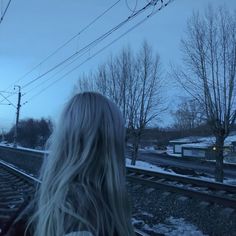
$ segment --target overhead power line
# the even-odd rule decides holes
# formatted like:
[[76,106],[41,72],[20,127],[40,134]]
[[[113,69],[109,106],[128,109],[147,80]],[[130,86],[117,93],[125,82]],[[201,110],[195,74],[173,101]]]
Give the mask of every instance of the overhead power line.
[[75,67],[70,70],[59,78],[51,83],[46,87],[41,90],[28,99],[24,104],[25,104],[31,101],[37,97],[42,93],[64,78],[71,73],[93,58],[99,54],[107,48],[116,42],[130,32],[142,24],[147,20],[153,16],[158,12],[168,5],[175,0],[168,0],[167,2],[163,3],[163,1],[160,2],[162,2],[161,6],[154,11],[148,15],[143,19],[133,26],[126,31],[118,37],[112,41],[104,47],[99,50],[91,56]]
[[12,94],[16,94],[16,92],[4,91],[0,91],[0,93]]
[[77,33],[65,42],[50,54],[47,56],[40,62],[31,69],[26,73],[9,86],[7,89],[13,85],[17,83],[22,80],[36,69],[38,68],[48,60],[56,54],[70,43],[79,36],[83,33],[88,29],[96,22],[101,18],[113,8],[122,0],[118,0],[115,2],[108,8],[96,17],[88,24]]
[[71,61],[58,71],[53,74],[53,75],[48,78],[44,80],[40,83],[33,87],[29,90],[24,93],[23,96],[40,87],[47,82],[53,78],[58,74],[64,70],[69,66],[74,63],[74,62],[78,60],[78,58],[82,57],[84,55],[88,52],[90,51],[88,50],[86,51],[82,54],[81,54],[77,57]]
[[[152,0],[151,2],[147,3],[144,7],[134,13],[133,13],[124,20],[114,27],[96,39],[78,51],[74,53],[59,63],[52,67],[47,71],[30,81],[22,86],[23,89],[27,87],[33,83],[40,79],[46,75],[59,67],[81,53],[89,49],[89,50],[100,42],[119,29],[124,25],[139,15],[146,10],[151,6],[153,6]],[[157,1],[158,3],[158,0]]]
[[[69,39],[60,46],[54,51],[45,58],[39,63],[26,73],[21,77],[15,81],[6,88],[6,90],[17,83],[22,80],[28,75],[36,69],[38,68],[49,59],[66,46],[76,38],[84,32],[89,28],[97,21],[113,8],[122,0],[118,0],[115,2],[108,8],[95,18],[87,25],[82,29],[75,35]],[[10,94],[6,96],[5,97],[5,98],[0,101],[0,103],[6,100],[13,95]],[[64,61],[64,62],[65,63],[67,60]],[[56,69],[57,67],[53,68]],[[68,59],[69,61],[69,58]]]
[[12,0],[9,0],[5,9],[1,15],[0,20],[0,24],[1,24],[9,7]]
[[[16,108],[16,107],[6,96],[1,93],[0,92],[0,97],[1,95],[4,99],[5,100],[9,102],[9,105],[11,105]],[[0,103],[1,103],[1,102],[0,101]]]

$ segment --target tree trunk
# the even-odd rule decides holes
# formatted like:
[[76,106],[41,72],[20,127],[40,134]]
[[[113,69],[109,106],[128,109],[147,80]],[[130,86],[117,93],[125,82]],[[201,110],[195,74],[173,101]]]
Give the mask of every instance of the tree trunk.
[[132,156],[131,165],[135,165],[136,163],[136,162],[138,155],[138,151],[140,138],[139,136],[135,136],[134,138],[133,145]]
[[224,137],[220,136],[219,136],[217,137],[216,138],[216,158],[215,175],[215,181],[219,182],[223,182],[224,175],[223,168],[223,159],[224,159],[223,155],[224,141]]

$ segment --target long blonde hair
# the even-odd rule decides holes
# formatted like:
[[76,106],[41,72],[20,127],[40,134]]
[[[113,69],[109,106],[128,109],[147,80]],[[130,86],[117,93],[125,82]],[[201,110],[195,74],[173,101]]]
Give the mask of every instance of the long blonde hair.
[[134,236],[126,190],[125,175],[124,142],[125,137],[124,122],[120,112],[116,105],[108,99],[100,94],[92,92],[86,92],[77,94],[70,99],[63,112],[58,126],[52,136],[49,155],[44,162],[41,172],[41,177],[42,183],[37,192],[37,209],[32,219],[35,226],[34,236],[62,236],[69,232],[86,230],[90,232],[95,236],[103,236],[107,235],[112,236]]

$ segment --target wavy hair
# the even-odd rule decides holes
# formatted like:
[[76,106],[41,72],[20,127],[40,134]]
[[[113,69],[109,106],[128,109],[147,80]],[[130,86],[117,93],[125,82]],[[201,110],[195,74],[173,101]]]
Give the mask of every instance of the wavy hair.
[[124,144],[125,134],[124,122],[121,113],[115,104],[105,97],[98,93],[90,92],[78,93],[66,104],[59,123],[50,140],[50,151],[48,157],[46,157],[41,170],[41,177],[42,183],[38,188],[36,196],[37,208],[30,222],[34,222],[34,236],[62,236],[69,232],[80,231],[88,231],[94,236],[135,236],[131,221],[131,215],[126,191],[125,174]]

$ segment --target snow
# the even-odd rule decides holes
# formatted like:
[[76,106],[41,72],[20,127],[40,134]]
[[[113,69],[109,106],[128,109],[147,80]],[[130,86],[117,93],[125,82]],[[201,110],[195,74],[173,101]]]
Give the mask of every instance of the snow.
[[156,225],[150,226],[146,224],[143,226],[143,230],[145,230],[151,233],[152,232],[166,235],[171,236],[175,236],[179,235],[184,236],[206,236],[206,234],[204,234],[194,225],[186,221],[182,218],[175,218],[171,216],[172,217],[167,218],[164,223],[161,223]]
[[167,152],[168,155],[171,156],[178,157],[182,157],[182,155],[180,154],[175,153],[171,152]]
[[[17,149],[22,150],[34,152],[43,154],[48,153],[48,151],[40,150],[29,148],[24,147],[17,145]],[[3,146],[1,147],[14,148],[13,145],[14,144],[8,144],[0,143],[0,147]]]
[[[136,161],[136,165],[135,166],[131,165],[131,161],[130,159],[126,159],[126,166],[132,168],[139,168],[145,170],[152,171],[160,173],[164,173],[181,176],[187,176],[189,175],[182,175],[175,173],[172,169],[168,168],[159,167],[159,166],[151,164],[147,162],[141,161]],[[225,178],[224,181],[225,184],[236,185],[236,179],[231,179]],[[200,174],[198,178],[203,180],[212,181],[214,182],[214,177],[212,176],[200,176]],[[25,150],[42,153],[43,154],[48,151],[36,150],[22,147],[18,147],[18,149]],[[171,153],[171,146],[167,147],[167,152]],[[0,143],[0,146],[8,147],[10,146]],[[13,166],[15,165],[9,164],[16,168],[19,168],[15,166]],[[188,176],[190,177],[192,177],[192,176]]]
[[138,150],[145,151],[155,151],[155,150],[154,146],[146,146],[148,147],[141,148]]
[[[208,147],[214,145],[215,141],[215,137],[211,136],[205,137],[195,137],[189,136],[191,137],[180,138],[182,139],[171,140],[170,143],[184,143],[184,146],[200,148],[203,147]],[[229,146],[233,143],[231,142],[236,142],[236,134],[230,134],[225,140],[225,146]]]
[[166,153],[170,156],[181,157],[181,154],[179,154],[173,153],[173,146],[167,146],[167,148]]
[[155,216],[153,214],[143,211],[142,214],[142,216],[146,216],[150,218],[153,218]]
[[199,138],[200,137],[194,136],[189,136],[191,137],[180,138],[182,139],[177,139],[169,141],[171,143],[190,143],[197,142]]
[[152,171],[160,173],[170,173],[175,174],[175,172],[170,169],[165,169],[161,167],[155,165],[142,161],[136,161],[136,162],[135,166],[131,165],[131,160],[126,158],[126,167],[134,168],[138,168],[144,170]]
[[224,179],[224,184],[235,185],[236,185],[236,179]]
[[[175,148],[178,148],[178,154],[174,153],[173,152],[173,148],[168,147],[167,150],[167,154],[170,156],[181,157],[182,155],[180,152],[181,152],[182,148],[187,148],[183,150],[189,149],[187,150],[189,150],[197,151],[197,149],[203,149],[207,150],[212,148],[215,144],[215,138],[214,136],[202,137],[195,137],[189,136],[191,137],[187,137],[179,139],[169,141],[170,144],[175,145]],[[229,156],[228,160],[224,160],[224,162],[232,163],[236,163],[236,158],[234,158],[235,154],[232,150],[233,144],[231,143],[235,142],[236,144],[236,133],[234,132],[229,135],[225,140],[224,145],[225,149],[224,150],[224,155],[225,157]],[[188,152],[188,154],[184,153],[183,157],[184,156],[201,157],[195,151],[194,154],[189,155],[189,151]]]
[[[144,170],[156,172],[161,173],[171,174],[174,175],[190,177],[192,178],[199,179],[207,181],[215,182],[214,176],[209,175],[207,176],[201,176],[201,174],[200,173],[198,177],[193,177],[189,175],[183,175],[175,173],[172,169],[160,167],[156,165],[151,164],[143,161],[136,161],[136,162],[135,166],[131,165],[131,161],[130,159],[126,159],[126,167],[133,168],[138,168]],[[224,178],[224,184],[235,185],[236,185],[236,179],[230,178]]]
[[162,150],[156,149],[152,146],[147,147],[143,148],[145,149],[141,148],[139,150],[140,152],[145,153],[152,153],[161,154],[166,153],[166,150]]
[[135,225],[144,225],[145,224],[143,220],[138,220],[132,217],[131,220],[132,224]]
[[196,143],[186,144],[180,145],[183,147],[187,147],[198,148],[202,149],[202,148],[206,149],[210,147],[213,147],[211,146],[215,144],[211,143],[204,142],[206,143],[202,142],[199,142],[201,143]]

